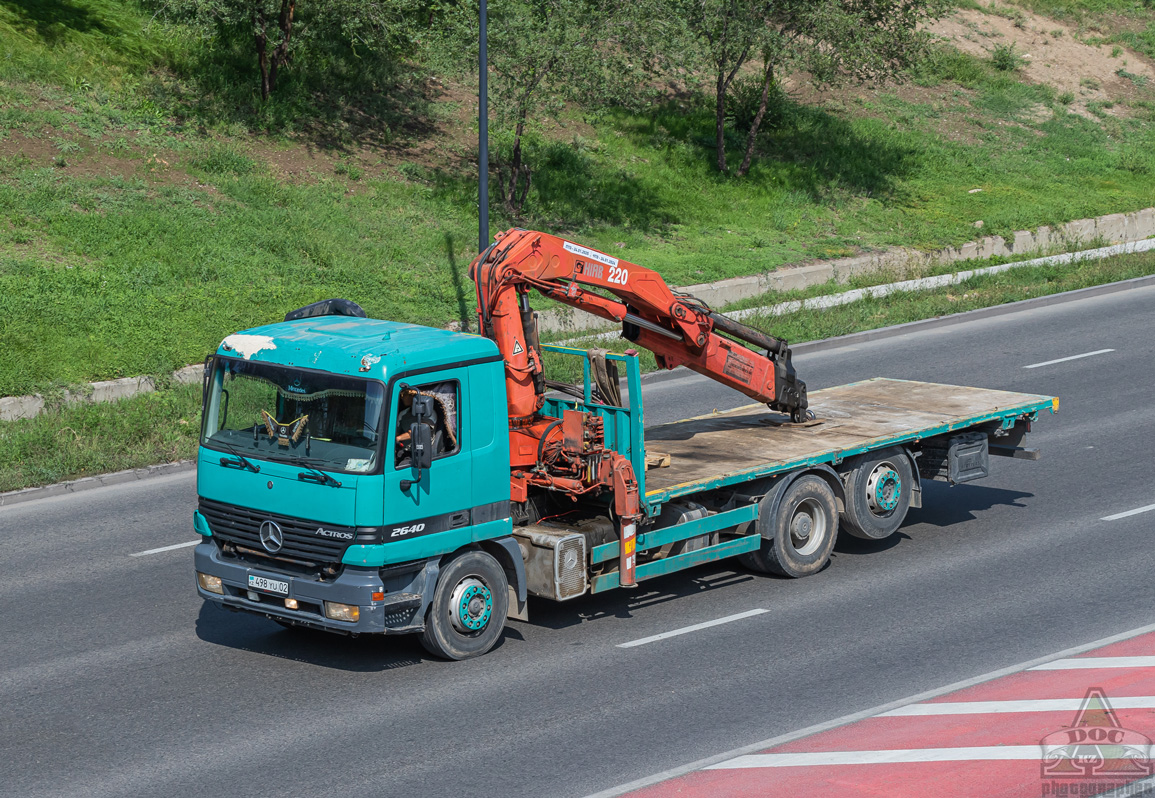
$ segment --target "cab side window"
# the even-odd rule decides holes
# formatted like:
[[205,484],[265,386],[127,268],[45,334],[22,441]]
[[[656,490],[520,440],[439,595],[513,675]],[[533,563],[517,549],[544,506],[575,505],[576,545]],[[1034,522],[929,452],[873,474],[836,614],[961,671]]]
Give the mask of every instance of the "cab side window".
[[460,450],[460,415],[458,411],[460,383],[454,380],[418,385],[403,385],[400,390],[395,435],[395,459],[397,468],[407,467],[410,463],[410,427],[418,421],[413,412],[413,398],[419,395],[432,397],[434,410],[432,418],[426,418],[424,422],[432,426],[433,459],[454,455]]

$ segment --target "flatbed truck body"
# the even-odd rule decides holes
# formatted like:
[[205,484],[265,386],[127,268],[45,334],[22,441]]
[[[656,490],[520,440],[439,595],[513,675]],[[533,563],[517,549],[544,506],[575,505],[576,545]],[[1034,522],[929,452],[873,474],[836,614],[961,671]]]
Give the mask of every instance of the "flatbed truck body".
[[[736,555],[755,570],[804,577],[825,567],[839,527],[864,538],[892,535],[910,506],[921,506],[921,479],[959,483],[988,476],[990,454],[1036,459],[1037,453],[1020,445],[1038,414],[1059,409],[1055,397],[879,378],[811,393],[812,418],[800,423],[758,404],[646,429],[637,357],[603,355],[625,369],[625,398],[619,407],[598,401],[590,375],[592,355],[582,350],[544,345],[550,356],[580,358],[585,376],[574,396],[550,394],[541,413],[562,423],[568,410],[595,414],[602,419],[606,446],[629,460],[637,477],[644,518],[628,544],[617,533],[612,503],[603,496],[563,497],[546,506],[510,502],[504,368],[495,344],[482,337],[390,322],[329,316],[277,323],[228,337],[206,363],[204,426],[198,460],[199,505],[193,524],[203,541],[194,549],[198,592],[207,602],[292,625],[348,634],[447,633],[426,646],[455,660],[487,651],[507,617],[528,619],[527,595],[561,601],[618,588],[622,545],[636,546],[638,582]],[[438,452],[424,471],[400,457],[408,392],[437,396],[441,420]]]

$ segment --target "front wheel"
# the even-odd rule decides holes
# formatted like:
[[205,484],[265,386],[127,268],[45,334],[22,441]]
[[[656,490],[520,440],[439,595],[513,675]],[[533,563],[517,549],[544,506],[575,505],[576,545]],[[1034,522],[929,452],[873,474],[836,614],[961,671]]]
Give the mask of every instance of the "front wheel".
[[761,549],[743,555],[743,562],[757,571],[798,578],[817,573],[828,561],[835,542],[837,530],[837,507],[834,492],[825,480],[813,473],[800,477],[786,487],[776,513],[770,518],[771,503],[765,501],[756,524],[763,537]]
[[508,609],[508,587],[504,571],[493,557],[483,552],[471,551],[462,554],[451,561],[441,570],[430,607],[421,641],[426,650],[438,657],[451,660],[461,660],[479,656],[489,651],[501,637]]

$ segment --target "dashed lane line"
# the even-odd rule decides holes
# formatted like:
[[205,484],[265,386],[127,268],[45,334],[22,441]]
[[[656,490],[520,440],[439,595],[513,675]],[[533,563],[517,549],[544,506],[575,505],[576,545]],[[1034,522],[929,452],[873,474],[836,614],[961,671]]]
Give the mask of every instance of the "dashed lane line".
[[169,551],[194,546],[200,543],[200,540],[171,545],[152,549],[140,552],[130,554],[131,557],[140,557]]
[[1114,349],[1103,349],[1085,353],[1028,365],[1022,367],[1026,369],[1032,369],[1074,360],[1112,352],[1114,352]]
[[711,627],[736,621],[768,612],[768,610],[760,608],[689,626],[621,644],[617,644],[619,648],[631,648],[686,634]]
[[1152,511],[1155,511],[1155,504],[1151,504],[1146,506],[1131,510],[1107,516],[1099,519],[1105,521],[1112,521]]

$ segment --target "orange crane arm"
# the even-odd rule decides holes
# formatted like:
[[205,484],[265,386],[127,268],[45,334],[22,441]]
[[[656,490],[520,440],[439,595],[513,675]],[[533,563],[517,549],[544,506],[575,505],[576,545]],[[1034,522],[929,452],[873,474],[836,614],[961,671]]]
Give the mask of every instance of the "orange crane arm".
[[[496,242],[474,260],[469,272],[476,285],[479,316],[483,333],[496,341],[505,359],[510,420],[513,427],[531,422],[544,402],[544,375],[536,324],[527,300],[531,288],[549,298],[623,325],[623,336],[656,354],[658,365],[669,370],[681,364],[789,415],[796,421],[804,420],[807,405],[805,384],[796,378],[787,343],[714,312],[691,296],[674,292],[655,271],[548,234],[514,228],[496,236]],[[741,341],[763,348],[764,353],[748,349]],[[599,289],[613,296],[608,297],[591,289]]]

